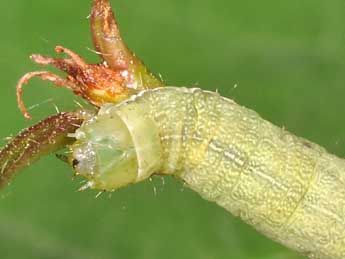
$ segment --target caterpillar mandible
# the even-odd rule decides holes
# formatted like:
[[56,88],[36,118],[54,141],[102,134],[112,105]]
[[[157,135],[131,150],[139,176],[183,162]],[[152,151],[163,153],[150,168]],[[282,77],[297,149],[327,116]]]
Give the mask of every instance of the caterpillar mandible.
[[78,140],[70,147],[71,155],[69,159],[77,174],[89,178],[85,188],[112,190],[144,180],[154,174],[172,175],[181,180],[205,199],[216,203],[243,220],[270,238],[312,258],[345,258],[345,210],[345,160],[339,158],[326,152],[323,148],[302,138],[297,137],[261,118],[257,113],[215,93],[193,88],[166,87],[146,90],[117,105],[109,104],[103,105],[97,115],[85,121],[73,135]]

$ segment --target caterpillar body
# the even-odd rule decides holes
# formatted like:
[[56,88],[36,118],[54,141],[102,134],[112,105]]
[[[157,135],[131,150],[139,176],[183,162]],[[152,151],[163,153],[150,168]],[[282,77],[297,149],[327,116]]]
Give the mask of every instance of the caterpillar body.
[[215,202],[257,229],[268,237],[312,258],[345,258],[345,161],[328,153],[321,147],[302,138],[297,137],[261,118],[257,113],[215,93],[191,88],[167,87],[144,91],[128,100],[117,105],[103,105],[96,116],[86,122],[73,134],[77,141],[71,147],[72,154],[70,160],[77,173],[90,179],[86,187],[107,190],[113,190],[129,184],[139,182],[155,174],[174,175],[207,200]]

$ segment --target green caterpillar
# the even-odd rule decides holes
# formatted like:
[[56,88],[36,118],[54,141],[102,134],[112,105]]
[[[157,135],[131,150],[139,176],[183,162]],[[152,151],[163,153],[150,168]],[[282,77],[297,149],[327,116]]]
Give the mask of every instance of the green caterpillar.
[[216,93],[195,89],[168,87],[144,91],[128,100],[117,105],[103,105],[96,116],[86,121],[73,135],[77,140],[71,147],[70,162],[77,173],[89,179],[86,187],[105,190],[113,190],[130,184],[139,182],[155,174],[172,175],[181,180],[189,187],[200,194],[204,199],[215,202],[257,229],[268,237],[312,258],[345,258],[345,161],[328,153],[321,147],[302,138],[297,137],[261,118],[256,112],[240,106],[233,101],[225,98]]

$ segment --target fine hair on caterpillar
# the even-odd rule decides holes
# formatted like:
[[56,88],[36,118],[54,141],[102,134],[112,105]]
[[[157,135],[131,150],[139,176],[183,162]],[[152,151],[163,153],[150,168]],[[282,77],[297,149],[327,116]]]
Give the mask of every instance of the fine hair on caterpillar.
[[321,147],[305,139],[299,138],[261,118],[257,113],[215,93],[191,88],[167,87],[144,91],[128,100],[117,105],[109,104],[103,105],[97,115],[87,120],[75,133],[76,142],[70,147],[71,153],[69,160],[77,174],[88,178],[88,183],[83,187],[110,191],[147,179],[153,174],[172,175],[184,182],[186,186],[199,193],[203,198],[215,202],[271,238],[312,258],[345,258],[345,241],[342,237],[345,230],[344,212],[345,190],[345,161],[328,153]]
[[[257,70],[250,66],[262,65],[256,56],[254,60],[234,56],[229,44],[221,50],[213,39],[208,43],[206,33],[215,31],[218,35],[219,30],[206,30],[202,25],[202,37],[193,39],[193,49],[200,43],[205,43],[212,56],[205,61],[198,57],[197,62],[207,67],[210,77],[208,88],[217,92],[208,92],[196,88],[162,87],[166,84],[160,77],[156,77],[128,47],[122,39],[118,25],[114,18],[109,0],[94,0],[89,18],[94,51],[100,58],[99,62],[90,64],[73,50],[59,45],[55,47],[56,56],[37,54],[30,55],[32,61],[48,70],[28,72],[18,82],[16,90],[18,105],[26,119],[31,118],[30,109],[25,106],[22,98],[23,86],[36,76],[58,87],[68,88],[76,95],[86,100],[95,108],[91,112],[80,106],[81,111],[57,113],[22,131],[10,141],[0,152],[0,186],[6,186],[17,172],[44,156],[67,147],[68,152],[57,155],[59,159],[69,163],[77,175],[84,177],[80,190],[97,189],[100,194],[146,180],[157,174],[164,180],[166,175],[173,176],[207,200],[213,201],[234,215],[239,217],[270,238],[311,258],[345,258],[344,187],[344,160],[330,154],[323,148],[307,140],[299,138],[261,118],[257,113],[219,95],[216,90],[218,86],[226,97],[237,87],[236,81],[249,87],[247,79],[254,81],[250,89],[252,93],[259,93],[255,87],[261,85],[272,98],[270,86],[274,82],[274,91],[288,88],[281,82],[275,82],[274,77],[283,73],[290,76],[284,81],[291,85],[300,85],[307,89],[306,81],[300,80],[300,72],[294,74],[294,69],[305,70],[294,63],[297,59],[277,61],[280,54],[289,55],[291,50],[284,40],[277,43],[273,37],[267,44],[270,50],[268,58],[275,57],[278,70]],[[259,45],[257,41],[240,35],[239,42],[234,41],[230,45],[240,44],[246,54]],[[187,61],[196,59],[193,53],[174,60],[179,67],[191,74],[194,69]],[[298,60],[304,60],[310,49],[317,52],[317,57],[323,57],[317,48],[311,48],[309,43],[298,54]],[[302,97],[299,90],[291,99],[298,104],[298,97],[315,106],[309,95]],[[308,80],[315,88],[319,78],[308,75]],[[256,74],[269,77],[270,83],[255,78]],[[277,51],[269,45],[272,40],[283,48]],[[53,66],[65,75],[50,72],[48,66]],[[230,73],[234,76],[229,83],[221,83]],[[179,45],[179,37],[173,39],[169,36],[170,41]],[[194,219],[201,216],[190,209]],[[238,73],[244,63],[246,67],[244,73]],[[319,71],[320,64],[311,59]],[[78,210],[75,215],[85,218]],[[238,256],[230,250],[229,256]],[[245,41],[254,44],[246,46]],[[287,68],[282,63],[290,63]]]

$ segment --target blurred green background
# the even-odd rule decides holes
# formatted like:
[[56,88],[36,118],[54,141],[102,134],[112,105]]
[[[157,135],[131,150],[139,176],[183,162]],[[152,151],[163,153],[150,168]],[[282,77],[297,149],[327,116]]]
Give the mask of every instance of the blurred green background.
[[[324,146],[331,152],[341,156],[345,156],[345,119],[343,115],[345,91],[345,6],[344,0],[289,0],[240,1],[218,0],[209,1],[191,0],[152,0],[140,1],[112,0],[123,34],[129,45],[153,71],[161,74],[170,85],[198,86],[206,89],[215,90],[258,112],[265,118],[292,131]],[[104,194],[95,199],[97,193],[92,191],[80,193],[75,190],[81,186],[80,179],[71,180],[71,169],[51,155],[27,169],[7,188],[0,192],[0,258],[105,258],[144,259],[195,258],[202,259],[231,258],[294,259],[301,258],[292,252],[267,239],[214,204],[205,201],[172,178],[157,178],[120,190],[110,195]],[[25,0],[7,1],[1,0],[0,5],[1,15],[0,67],[1,81],[0,104],[1,109],[0,136],[5,139],[34,122],[26,122],[17,108],[15,97],[15,83],[24,72],[40,69],[27,58],[32,52],[53,55],[54,45],[61,44],[76,51],[89,61],[96,62],[99,58],[87,48],[92,48],[87,18],[92,0],[54,1],[39,0],[31,1]],[[37,120],[55,112],[55,105],[61,110],[75,109],[74,97],[68,90],[55,88],[51,84],[34,79],[25,90],[24,99],[28,106],[40,104],[30,111]]]

